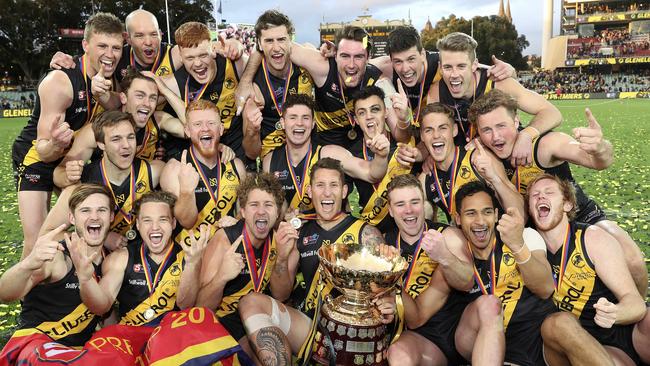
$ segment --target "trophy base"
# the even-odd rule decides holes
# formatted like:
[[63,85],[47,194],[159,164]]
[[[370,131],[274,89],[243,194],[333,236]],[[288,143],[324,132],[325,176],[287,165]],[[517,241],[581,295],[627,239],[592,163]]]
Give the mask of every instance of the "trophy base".
[[336,365],[348,366],[353,365],[382,366],[388,365],[386,357],[387,349],[389,345],[386,333],[386,326],[383,324],[366,326],[352,325],[348,322],[341,322],[328,315],[326,311],[326,306],[324,303],[320,324],[323,328],[328,330],[330,341],[319,332],[318,332],[315,339],[315,343],[312,355],[312,359],[316,364],[329,365],[330,354],[329,349],[331,339],[331,345],[336,352]]

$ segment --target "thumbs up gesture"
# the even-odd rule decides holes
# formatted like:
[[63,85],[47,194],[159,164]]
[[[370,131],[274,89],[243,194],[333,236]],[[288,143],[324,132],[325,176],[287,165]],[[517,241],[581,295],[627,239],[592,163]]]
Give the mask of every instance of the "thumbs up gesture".
[[584,127],[574,128],[573,131],[574,137],[579,144],[580,149],[591,155],[598,155],[603,153],[606,149],[606,144],[603,136],[601,127],[591,112],[589,108],[585,108],[585,112],[588,123],[588,127]]

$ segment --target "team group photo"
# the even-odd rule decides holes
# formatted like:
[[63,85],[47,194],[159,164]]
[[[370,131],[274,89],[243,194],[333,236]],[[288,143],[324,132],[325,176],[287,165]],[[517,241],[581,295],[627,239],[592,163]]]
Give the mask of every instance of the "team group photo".
[[482,0],[474,2],[369,2],[241,3],[231,0],[9,1],[0,23],[0,144],[3,150],[0,213],[0,365],[332,365],[525,365],[650,365],[649,261],[650,249],[650,148],[647,142],[650,105],[650,0]]

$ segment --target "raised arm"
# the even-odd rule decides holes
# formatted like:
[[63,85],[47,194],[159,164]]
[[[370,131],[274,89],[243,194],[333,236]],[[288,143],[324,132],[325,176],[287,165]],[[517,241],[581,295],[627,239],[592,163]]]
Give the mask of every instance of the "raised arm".
[[172,193],[178,198],[174,210],[174,215],[183,228],[189,229],[193,227],[196,222],[198,215],[198,210],[196,204],[195,190],[198,184],[199,178],[198,173],[194,167],[186,160],[187,150],[183,150],[180,162],[172,158],[166,165],[162,173],[160,183],[162,190]]
[[240,244],[243,237],[241,236],[231,244],[224,230],[220,229],[209,242],[204,254],[204,264],[201,269],[200,278],[200,289],[197,296],[196,306],[204,306],[209,308],[215,310],[219,307],[222,301],[223,291],[227,283],[231,280],[237,277],[245,265],[241,254],[235,251]]
[[43,79],[38,88],[41,110],[38,122],[36,148],[40,159],[44,162],[49,162],[54,161],[61,157],[66,149],[70,144],[74,133],[71,129],[68,123],[64,121],[66,109],[71,106],[73,98],[72,84],[66,74],[61,71],[52,71]]
[[296,242],[298,238],[298,231],[285,221],[281,221],[275,234],[275,238],[278,254],[271,277],[270,283],[270,287],[273,297],[281,301],[285,301],[290,296],[297,271],[299,258],[299,253],[296,246]]
[[329,70],[329,62],[327,58],[323,57],[319,51],[314,48],[306,46],[293,42],[291,50],[291,61],[297,65],[306,69],[312,77],[316,86],[320,87],[325,84]]
[[91,124],[85,124],[77,133],[70,149],[66,154],[61,162],[55,169],[53,174],[53,178],[55,185],[62,189],[79,182],[82,174],[85,163],[91,158],[94,151],[97,146]]
[[321,153],[321,157],[330,157],[340,161],[346,174],[352,177],[372,183],[380,182],[386,173],[388,162],[389,143],[387,138],[382,134],[378,134],[371,140],[367,144],[372,152],[375,153],[375,157],[370,161],[354,157],[351,152],[337,145],[327,145],[322,148]]
[[202,257],[208,242],[209,236],[211,231],[208,225],[202,225],[200,228],[200,236],[198,240],[194,237],[194,231],[190,230],[191,245],[189,246],[182,241],[179,242],[184,253],[184,261],[183,268],[177,292],[176,305],[181,309],[192,307],[195,305],[200,286],[200,275],[202,264]]

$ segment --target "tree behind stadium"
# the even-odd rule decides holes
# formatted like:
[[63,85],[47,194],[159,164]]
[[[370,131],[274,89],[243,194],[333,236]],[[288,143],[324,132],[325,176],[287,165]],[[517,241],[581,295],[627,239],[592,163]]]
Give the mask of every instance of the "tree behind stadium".
[[[90,1],[68,0],[0,0],[0,23],[0,70],[9,70],[13,65],[14,77],[23,76],[27,83],[35,83],[47,69],[52,56],[57,50],[73,55],[83,54],[80,39],[61,38],[58,33],[61,28],[83,29],[85,22],[92,13],[99,12],[111,12],[123,21],[128,13],[141,7],[154,13],[158,19],[161,30],[166,33],[165,0],[96,0]],[[172,34],[179,25],[189,20],[205,22],[212,20],[212,0],[168,0],[170,14],[170,26]],[[167,41],[166,34],[162,40]]]
[[[490,16],[477,16],[473,18],[474,26],[474,37],[478,43],[477,56],[479,61],[486,64],[491,64],[491,55],[495,55],[500,59],[511,64],[518,70],[528,69],[526,59],[522,56],[522,52],[529,44],[524,35],[519,35],[514,25],[504,18],[494,15]],[[436,50],[436,44],[437,40],[452,32],[462,32],[467,34],[471,34],[472,25],[470,20],[459,18],[452,14],[447,18],[443,18],[437,22],[433,29],[422,31],[422,38],[423,46],[428,50]]]

